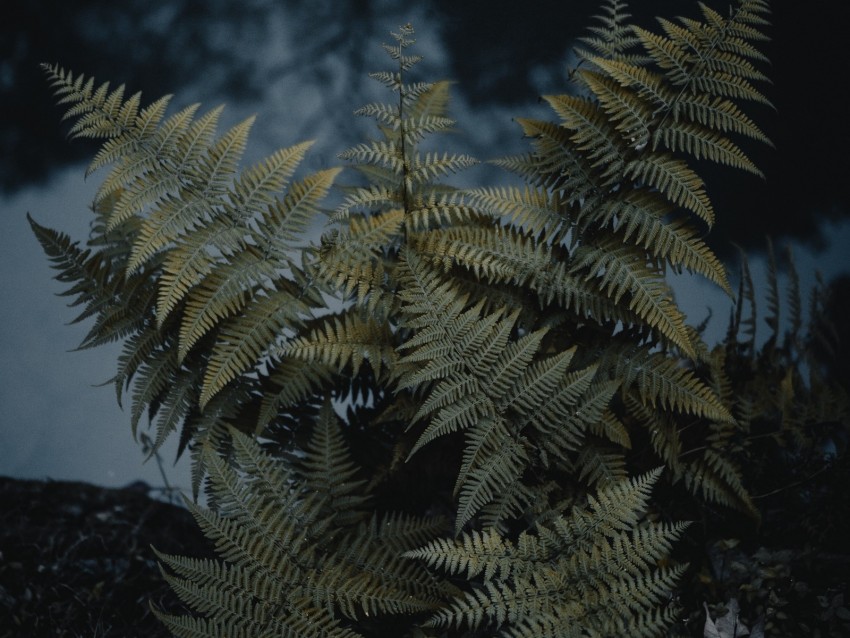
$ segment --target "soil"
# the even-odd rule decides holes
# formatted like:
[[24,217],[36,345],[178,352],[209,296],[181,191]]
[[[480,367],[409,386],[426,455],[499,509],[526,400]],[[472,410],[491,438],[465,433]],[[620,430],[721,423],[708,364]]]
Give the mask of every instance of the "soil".
[[77,482],[18,480],[0,476],[0,638],[78,637],[153,638],[170,635],[150,610],[151,603],[172,614],[185,611],[162,578],[151,545],[166,553],[212,557],[212,549],[186,508],[150,497],[153,491],[141,481],[122,489],[110,489]]

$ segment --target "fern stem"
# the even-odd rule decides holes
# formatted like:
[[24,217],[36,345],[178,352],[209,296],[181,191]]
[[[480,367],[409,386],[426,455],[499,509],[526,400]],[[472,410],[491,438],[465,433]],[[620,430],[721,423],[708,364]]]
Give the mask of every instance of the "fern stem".
[[810,475],[792,483],[763,494],[752,496],[751,499],[753,500],[766,498],[802,485],[816,477],[832,467],[827,463],[822,466]]
[[404,117],[404,101],[403,64],[400,56],[399,69],[399,116],[400,148],[402,159],[402,201],[404,212],[402,227],[402,241],[405,246],[407,243],[408,219],[408,214],[410,210],[410,194],[408,188],[408,179],[410,171],[409,161],[406,150],[406,135]]

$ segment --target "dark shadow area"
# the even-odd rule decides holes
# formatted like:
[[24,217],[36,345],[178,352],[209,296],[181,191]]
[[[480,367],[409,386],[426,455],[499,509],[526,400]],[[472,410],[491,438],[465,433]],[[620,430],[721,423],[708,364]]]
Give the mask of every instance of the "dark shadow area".
[[122,638],[166,636],[170,634],[151,612],[150,602],[171,613],[184,612],[174,594],[162,578],[150,546],[166,553],[212,556],[209,545],[188,510],[149,498],[146,485],[138,483],[124,489],[109,489],[78,482],[28,481],[0,477],[0,638],[48,636],[89,636]]

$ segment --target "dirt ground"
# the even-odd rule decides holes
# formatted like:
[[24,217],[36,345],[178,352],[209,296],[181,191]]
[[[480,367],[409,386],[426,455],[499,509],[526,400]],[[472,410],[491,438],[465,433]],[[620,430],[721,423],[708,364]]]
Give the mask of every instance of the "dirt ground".
[[161,576],[151,546],[165,552],[197,556],[212,556],[211,548],[186,509],[151,498],[148,486],[139,483],[123,489],[107,489],[83,483],[17,480],[0,476],[0,638],[78,637],[97,638],[157,637],[170,635],[151,612],[149,602],[174,613],[183,609]]

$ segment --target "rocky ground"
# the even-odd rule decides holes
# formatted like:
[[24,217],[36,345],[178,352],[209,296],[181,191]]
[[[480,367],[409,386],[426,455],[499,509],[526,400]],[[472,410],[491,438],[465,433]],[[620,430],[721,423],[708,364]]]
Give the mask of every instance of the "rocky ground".
[[29,481],[0,477],[0,638],[78,637],[105,638],[159,637],[169,635],[150,610],[150,602],[170,612],[180,612],[180,604],[161,577],[151,545],[164,552],[198,556],[213,553],[187,509],[154,499],[147,485],[139,483],[123,489],[107,489],[83,483],[51,481]]

